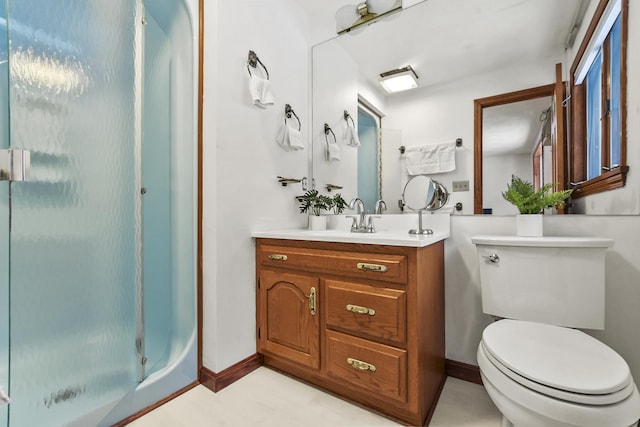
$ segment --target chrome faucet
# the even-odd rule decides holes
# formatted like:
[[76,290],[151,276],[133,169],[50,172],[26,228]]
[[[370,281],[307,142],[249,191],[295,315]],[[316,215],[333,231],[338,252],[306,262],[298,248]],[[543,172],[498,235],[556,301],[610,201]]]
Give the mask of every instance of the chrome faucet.
[[374,213],[375,214],[377,215],[382,213],[383,211],[387,210],[387,206],[385,202],[381,199],[376,202]]
[[348,206],[350,210],[356,209],[356,211],[359,215],[359,219],[356,224],[356,218],[352,217],[354,221],[351,228],[351,231],[360,231],[366,229],[365,220],[366,222],[366,211],[364,203],[361,199],[356,197],[350,201]]

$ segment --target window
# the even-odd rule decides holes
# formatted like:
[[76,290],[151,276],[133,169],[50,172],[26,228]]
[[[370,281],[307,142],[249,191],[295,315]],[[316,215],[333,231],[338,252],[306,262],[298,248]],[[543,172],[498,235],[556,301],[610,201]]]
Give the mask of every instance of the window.
[[579,197],[625,186],[627,167],[626,162],[626,137],[625,133],[626,107],[626,31],[628,0],[601,0],[597,8],[571,69],[571,97],[572,132],[570,144],[570,177],[574,187],[573,197]]

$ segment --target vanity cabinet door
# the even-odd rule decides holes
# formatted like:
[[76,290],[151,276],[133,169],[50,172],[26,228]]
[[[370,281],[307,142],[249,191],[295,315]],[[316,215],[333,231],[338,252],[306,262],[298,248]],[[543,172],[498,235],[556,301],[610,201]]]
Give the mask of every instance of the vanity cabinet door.
[[261,270],[259,277],[258,300],[258,352],[281,357],[314,369],[320,369],[320,339],[319,314],[317,309],[319,284],[318,278],[309,276],[285,272],[268,270]]

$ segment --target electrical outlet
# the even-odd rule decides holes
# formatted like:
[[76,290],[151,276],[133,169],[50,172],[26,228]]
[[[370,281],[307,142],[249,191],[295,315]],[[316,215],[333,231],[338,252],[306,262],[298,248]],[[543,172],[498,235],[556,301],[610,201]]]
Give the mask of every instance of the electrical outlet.
[[452,191],[455,192],[460,192],[469,191],[469,181],[467,180],[465,181],[453,181],[452,184]]

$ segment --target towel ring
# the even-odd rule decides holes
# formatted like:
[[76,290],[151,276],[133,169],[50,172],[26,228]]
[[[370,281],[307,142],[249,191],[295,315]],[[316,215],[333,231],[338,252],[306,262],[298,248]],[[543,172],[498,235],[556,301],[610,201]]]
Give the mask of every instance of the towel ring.
[[330,126],[326,123],[325,122],[324,127],[325,139],[328,144],[330,143],[328,139],[329,132],[330,133],[333,135],[334,143],[337,143],[337,139],[334,132],[332,130]]
[[291,119],[292,115],[295,117],[298,122],[298,131],[301,131],[301,122],[299,118],[294,111],[290,105],[291,104],[285,104],[285,125],[287,119]]
[[345,122],[346,120],[348,125],[348,121],[351,120],[351,122],[354,128],[355,128],[355,123],[352,117],[347,110],[344,110],[344,115],[343,115]]
[[267,77],[267,80],[269,80],[269,73],[266,67],[261,61],[257,55],[254,51],[250,50],[248,56],[247,65],[247,69],[249,73],[250,77],[252,75],[250,67],[252,68],[256,68],[257,70],[257,66],[258,62],[261,65],[265,72]]

